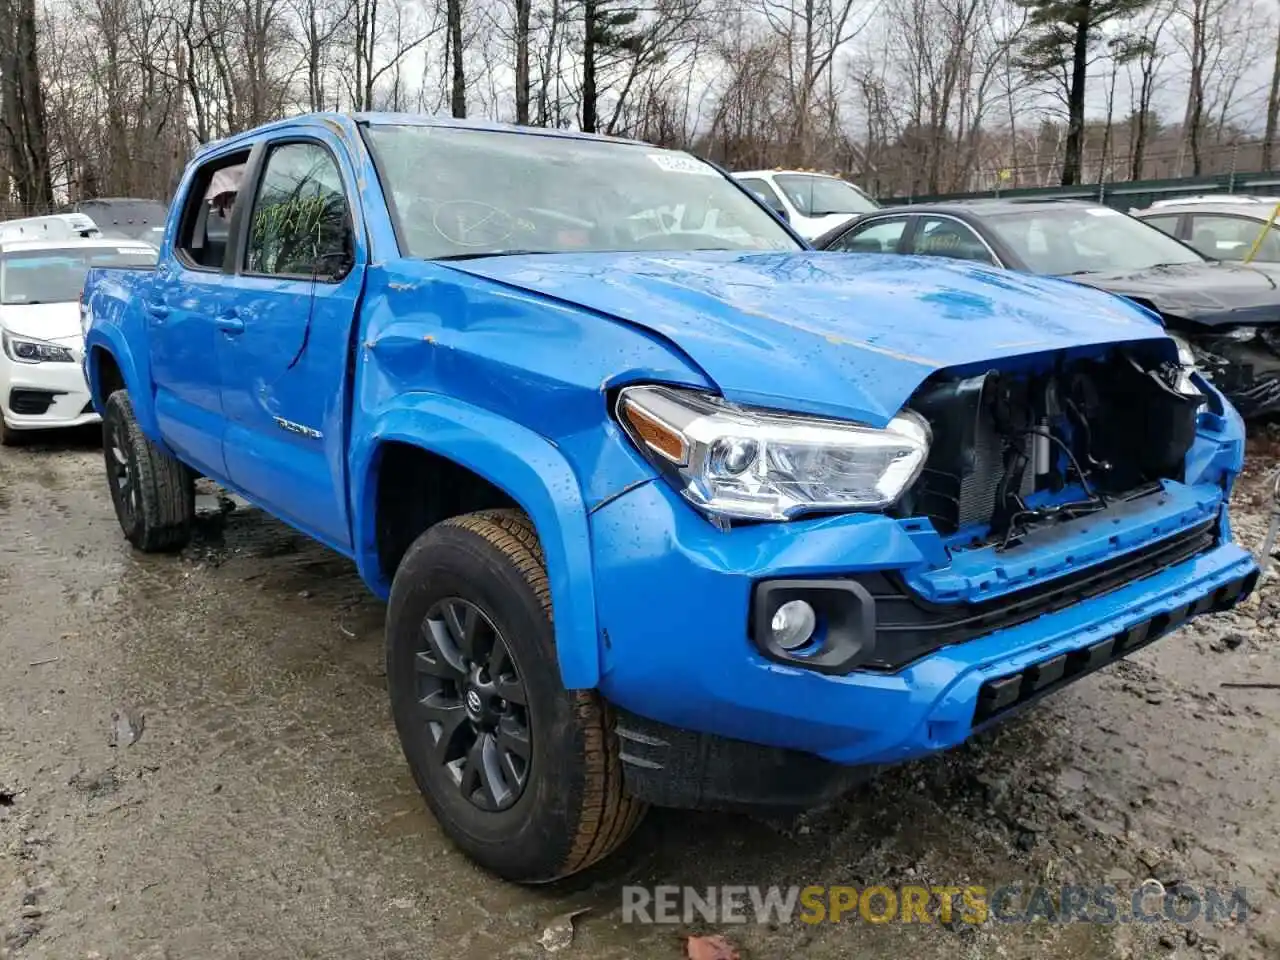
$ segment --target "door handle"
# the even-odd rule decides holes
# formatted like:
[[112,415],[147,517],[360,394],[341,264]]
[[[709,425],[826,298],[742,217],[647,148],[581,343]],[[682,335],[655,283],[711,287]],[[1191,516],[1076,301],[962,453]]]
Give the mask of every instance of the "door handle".
[[245,324],[235,313],[230,313],[219,316],[215,321],[217,328],[226,334],[231,335],[237,335],[244,332]]
[[167,317],[169,313],[169,309],[167,305],[154,301],[144,301],[143,306],[145,312],[154,320],[161,321]]

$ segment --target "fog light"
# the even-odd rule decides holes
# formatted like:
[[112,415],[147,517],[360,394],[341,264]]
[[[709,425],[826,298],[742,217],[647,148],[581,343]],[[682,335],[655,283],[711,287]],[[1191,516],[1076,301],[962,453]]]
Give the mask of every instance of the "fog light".
[[792,600],[780,606],[773,616],[771,626],[774,641],[782,650],[792,651],[806,644],[812,637],[816,627],[816,615],[814,609],[808,602],[801,600]]

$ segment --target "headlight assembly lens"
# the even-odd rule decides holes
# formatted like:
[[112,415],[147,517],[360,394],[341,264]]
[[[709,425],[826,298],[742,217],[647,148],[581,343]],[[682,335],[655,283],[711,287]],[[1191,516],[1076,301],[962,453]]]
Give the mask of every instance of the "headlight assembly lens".
[[927,422],[909,411],[898,415],[882,430],[848,422],[732,405],[717,397],[685,389],[649,386],[624,388],[618,400],[617,417],[639,448],[660,468],[687,499],[708,514],[741,519],[782,520],[806,513],[855,510],[878,510],[890,506],[914,482],[924,464],[931,439]]
[[74,363],[75,358],[71,350],[62,346],[38,340],[16,337],[4,332],[3,339],[3,347],[6,354],[12,359],[21,363],[62,362]]

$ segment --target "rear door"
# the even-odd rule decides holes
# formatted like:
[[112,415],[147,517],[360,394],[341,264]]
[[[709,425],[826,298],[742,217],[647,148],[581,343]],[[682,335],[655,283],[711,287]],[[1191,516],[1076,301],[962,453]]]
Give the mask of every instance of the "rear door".
[[363,286],[366,244],[361,217],[350,198],[356,197],[356,178],[340,141],[320,131],[303,138],[289,137],[268,141],[248,175],[253,200],[237,230],[233,303],[218,323],[217,355],[227,427],[223,452],[231,482],[263,506],[334,548],[349,552],[351,543],[346,494],[345,411],[351,331]]
[[228,286],[228,236],[250,150],[244,148],[212,156],[192,172],[168,250],[163,250],[153,283],[144,289],[139,306],[147,322],[156,413],[163,438],[183,460],[217,480],[226,477],[222,451],[224,421],[219,370],[216,361],[216,319],[228,310],[233,293]]

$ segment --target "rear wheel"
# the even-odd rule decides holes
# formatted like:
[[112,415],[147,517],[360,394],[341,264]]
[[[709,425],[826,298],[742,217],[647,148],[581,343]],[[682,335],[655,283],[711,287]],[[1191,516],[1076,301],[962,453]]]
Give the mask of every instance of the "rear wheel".
[[194,512],[194,476],[186,466],[164,452],[143,434],[136,421],[127,391],[117,389],[108,399],[103,419],[103,451],[113,505],[122,530],[132,545],[143,552],[159,552],[177,550],[189,543]]
[[645,806],[624,796],[618,744],[606,706],[594,691],[566,691],[560,681],[554,645],[549,591],[541,548],[528,517],[516,510],[494,510],[460,516],[431,528],[411,546],[395,575],[387,618],[388,678],[394,717],[410,768],[431,809],[450,838],[479,864],[509,880],[541,883],[582,870],[619,846],[638,825]]

